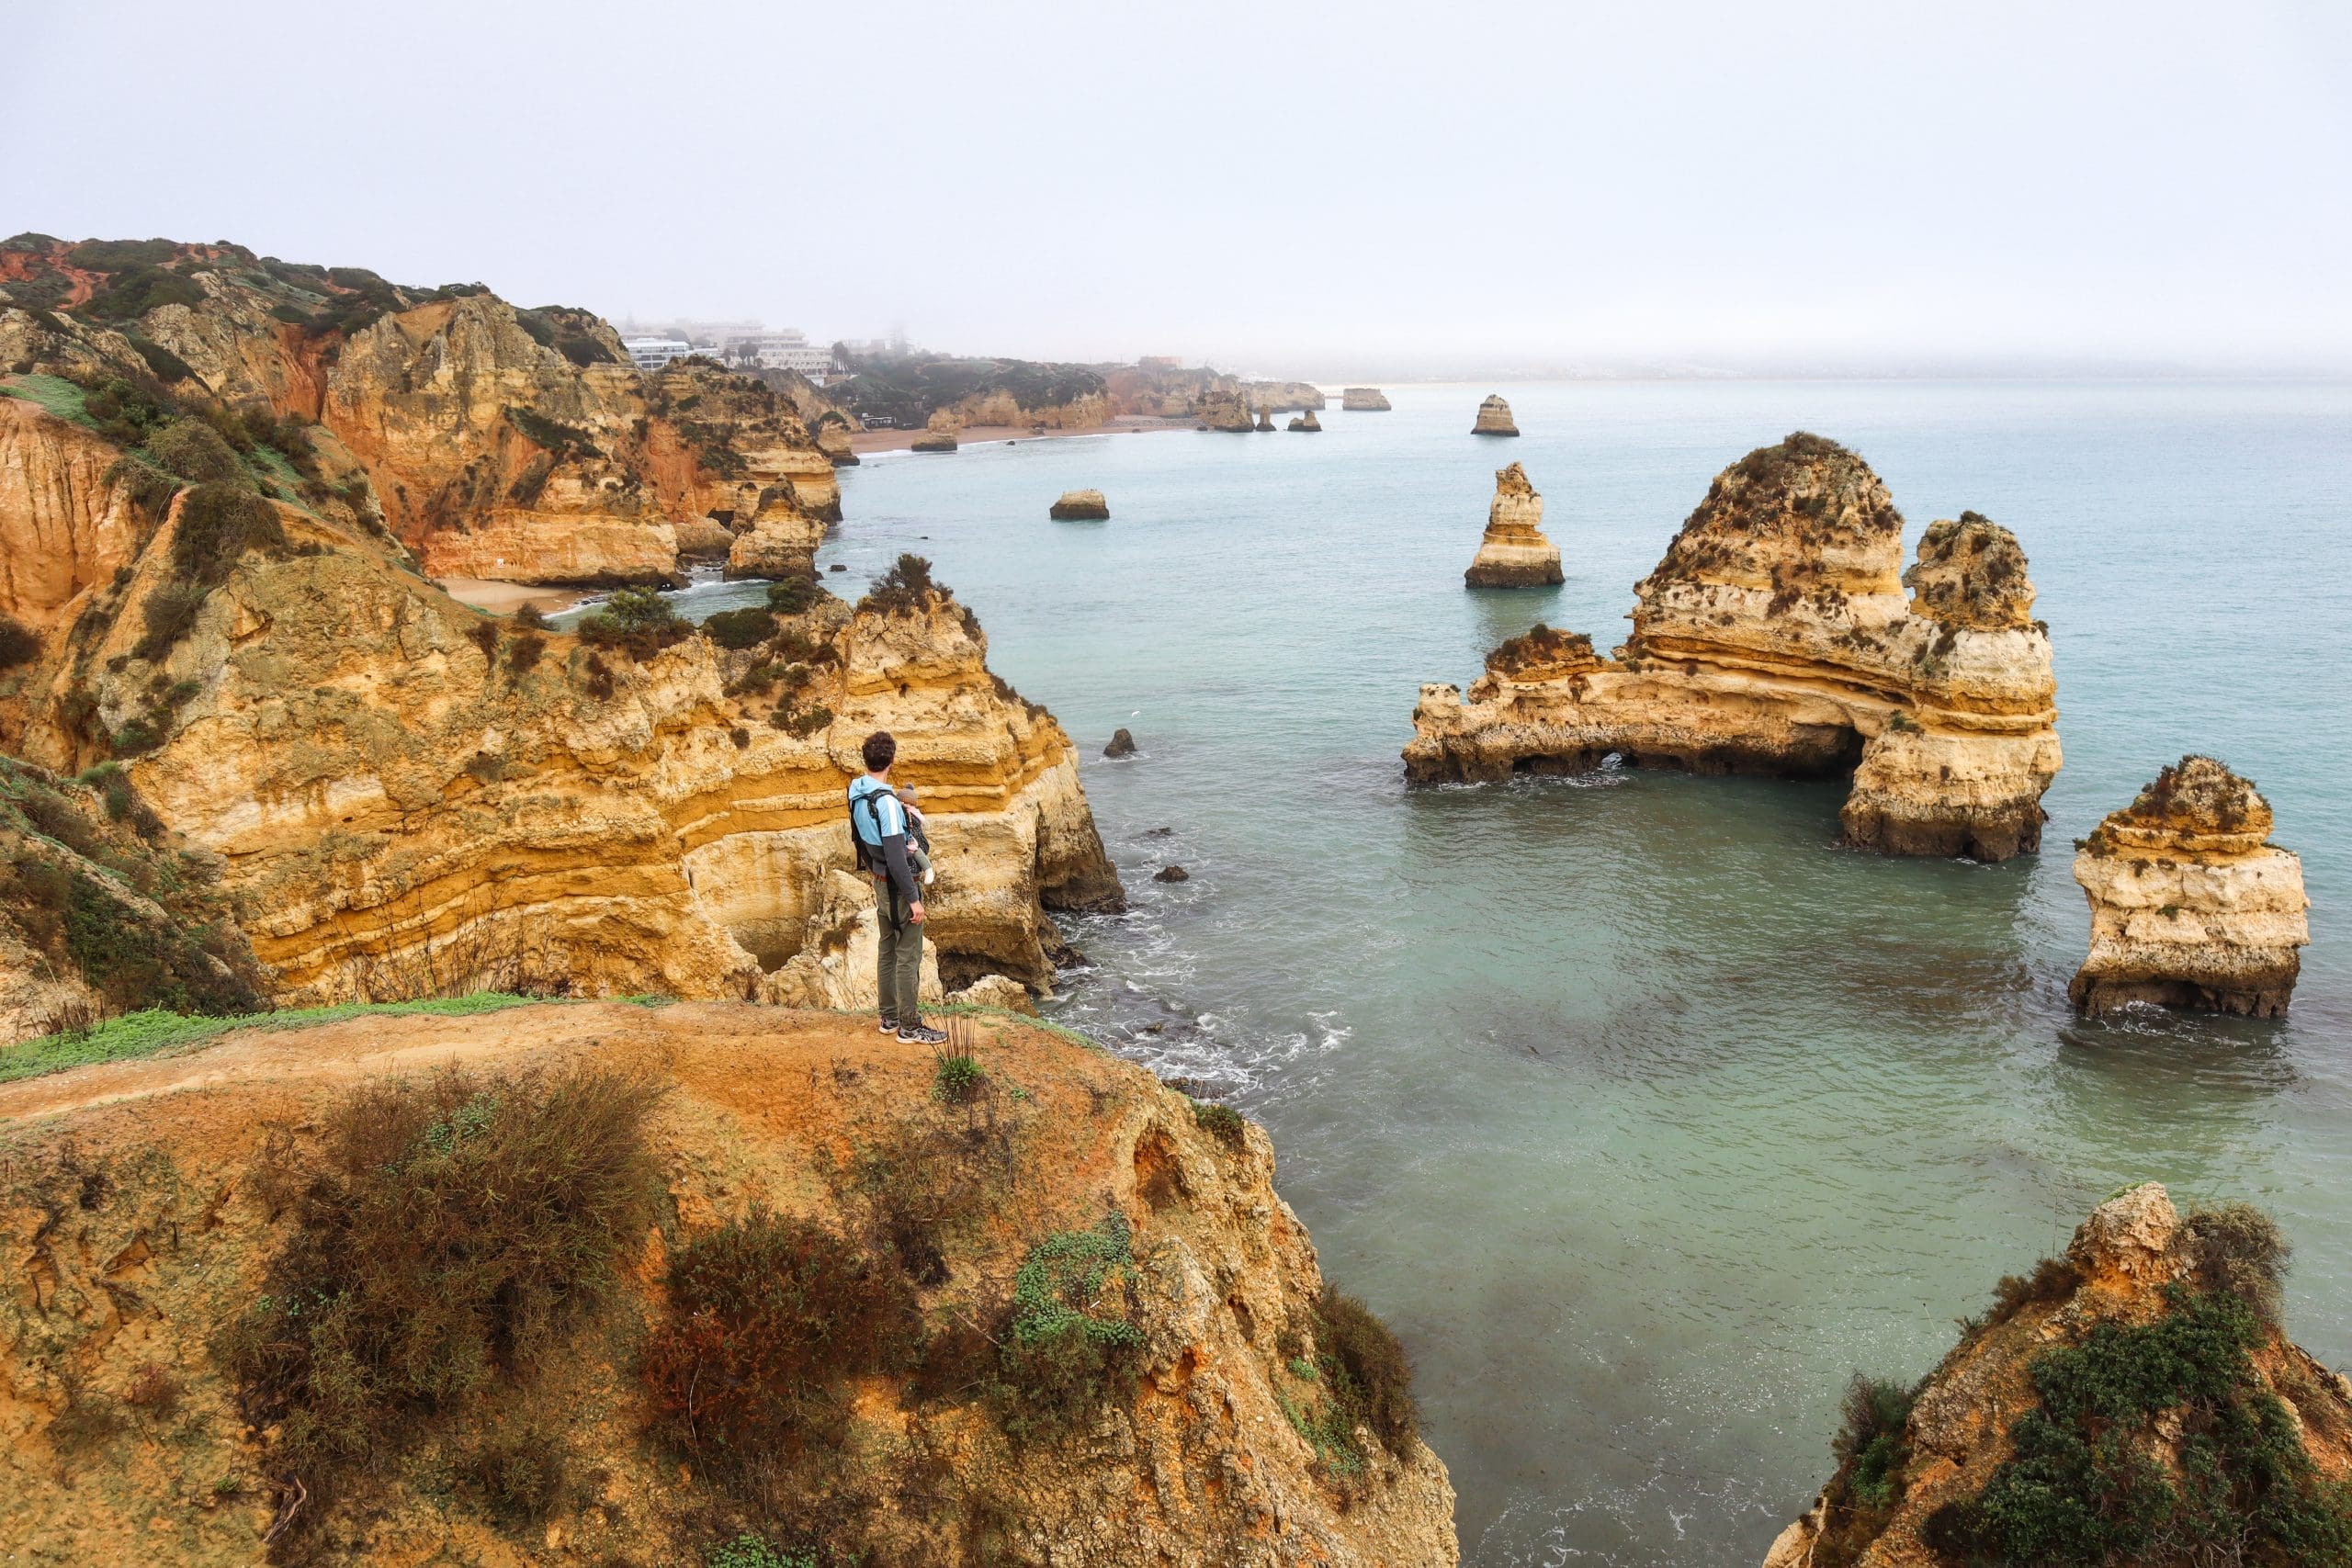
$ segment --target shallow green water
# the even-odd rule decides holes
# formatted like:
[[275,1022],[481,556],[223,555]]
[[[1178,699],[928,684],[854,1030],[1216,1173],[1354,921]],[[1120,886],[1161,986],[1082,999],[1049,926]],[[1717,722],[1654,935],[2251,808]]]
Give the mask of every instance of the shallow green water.
[[[1999,1276],[2047,1253],[2114,1186],[2154,1176],[2184,1198],[2247,1196],[2274,1209],[2299,1249],[2290,1323],[2324,1360],[2352,1359],[2352,1061],[2345,907],[2352,896],[2352,389],[2338,386],[1741,383],[1506,388],[1525,437],[1478,441],[1466,434],[1483,388],[1392,388],[1393,414],[1325,413],[1322,435],[1150,434],[885,457],[844,473],[847,523],[824,556],[858,585],[904,548],[927,553],[988,627],[993,668],[1055,711],[1086,750],[1085,783],[1136,908],[1071,928],[1096,967],[1073,977],[1060,1014],[1165,1071],[1218,1082],[1276,1137],[1283,1190],[1315,1234],[1328,1273],[1375,1303],[1415,1352],[1431,1439],[1452,1468],[1472,1563],[1750,1564],[1826,1474],[1837,1390],[1853,1369],[1916,1376]],[[1891,862],[1836,849],[1838,788],[1627,772],[1473,789],[1408,791],[1396,759],[1422,680],[1469,680],[1487,646],[1540,618],[1619,641],[1631,590],[1724,463],[1799,426],[1845,440],[1886,479],[1911,528],[1973,506],[2020,534],[2056,644],[2066,767],[2049,797],[2051,854],[2002,865]],[[2065,846],[2188,749],[2213,750],[2260,782],[2307,869],[2315,940],[2290,1021],[2150,1017],[2079,1026],[2063,998],[2088,929]],[[1564,588],[1472,595],[1461,588],[1499,463],[1525,462],[1567,560]],[[1113,522],[1051,524],[1047,503],[1080,485],[1108,492]],[[684,595],[695,615],[757,593],[715,585]],[[1117,763],[1095,756],[1122,724],[1143,751]],[[1181,886],[1148,880],[1165,861],[1192,871]]]

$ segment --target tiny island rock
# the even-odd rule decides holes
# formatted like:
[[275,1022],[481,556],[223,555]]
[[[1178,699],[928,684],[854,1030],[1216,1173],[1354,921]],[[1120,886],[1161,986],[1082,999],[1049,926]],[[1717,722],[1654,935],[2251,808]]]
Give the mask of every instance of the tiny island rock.
[[1343,389],[1341,407],[1343,411],[1364,412],[1387,412],[1391,410],[1391,404],[1381,389],[1367,387],[1351,387]]
[[1542,498],[1530,482],[1521,464],[1514,463],[1496,473],[1497,484],[1485,533],[1474,563],[1464,573],[1465,584],[1472,589],[1552,585],[1564,581],[1560,551],[1541,531]]
[[1108,520],[1110,513],[1104,493],[1097,489],[1067,491],[1049,509],[1049,516],[1055,520]]
[[1170,863],[1163,866],[1154,874],[1153,880],[1161,883],[1178,883],[1189,880],[1189,873],[1182,865]]
[[2134,1002],[2258,1017],[2283,1016],[2300,972],[2300,949],[2310,942],[2305,889],[2299,857],[2267,841],[2273,823],[2271,808],[2253,784],[2213,758],[2193,754],[2165,769],[2129,806],[2108,816],[2078,849],[2072,871],[2089,900],[2093,922],[2088,955],[2068,989],[2075,1007],[2094,1017]]
[[1122,758],[1135,754],[1137,749],[1136,744],[1130,731],[1121,727],[1103,749],[1102,756],[1109,759]]
[[1472,434],[1481,435],[1517,437],[1520,434],[1509,404],[1501,396],[1489,394],[1482,402],[1476,413]]
[[1319,433],[1323,429],[1315,412],[1311,410],[1288,421],[1287,429],[1292,432]]

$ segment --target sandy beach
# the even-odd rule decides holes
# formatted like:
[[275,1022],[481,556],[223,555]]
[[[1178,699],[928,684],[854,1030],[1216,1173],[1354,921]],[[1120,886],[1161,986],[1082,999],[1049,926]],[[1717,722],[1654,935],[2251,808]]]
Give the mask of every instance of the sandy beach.
[[[1191,419],[1133,415],[1119,417],[1095,426],[1039,430],[1015,425],[971,425],[956,433],[960,446],[1003,441],[1019,441],[1195,428]],[[859,431],[852,434],[852,450],[859,454],[910,450],[915,440],[926,433],[922,427]]]
[[495,614],[510,615],[526,604],[536,604],[543,613],[555,614],[572,607],[600,590],[464,578],[435,579],[436,584],[460,603]]

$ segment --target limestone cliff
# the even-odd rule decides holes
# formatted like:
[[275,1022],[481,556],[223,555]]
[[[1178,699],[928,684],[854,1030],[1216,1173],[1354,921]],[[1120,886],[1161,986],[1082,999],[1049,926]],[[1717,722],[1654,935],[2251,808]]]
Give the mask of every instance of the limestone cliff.
[[1392,406],[1380,388],[1351,387],[1343,389],[1341,408],[1345,411],[1370,412],[1389,412]]
[[2095,1015],[2135,1002],[2264,1017],[2283,1015],[2300,971],[2300,949],[2310,941],[2301,863],[2295,854],[2268,842],[2272,810],[2252,784],[2211,757],[2191,755],[2163,770],[2130,806],[2109,815],[2079,847],[2072,869],[2088,897],[2093,919],[2089,953],[2068,990],[2075,1006]]
[[1106,390],[1114,414],[1199,419],[1199,404],[1204,398],[1238,394],[1248,407],[1276,412],[1320,410],[1328,405],[1328,397],[1312,383],[1241,378],[1205,367],[1187,367],[1155,363],[1114,368],[1105,372]]
[[[1263,1131],[1058,1032],[1001,1015],[955,1021],[976,1071],[944,1094],[938,1058],[845,1018],[728,1004],[528,1006],[475,1017],[367,1017],[305,1030],[228,1033],[188,1055],[111,1064],[0,1087],[0,1555],[53,1561],[470,1565],[702,1563],[747,1537],[796,1562],[1113,1568],[1145,1562],[1419,1568],[1458,1562],[1447,1471],[1417,1436],[1399,1361],[1363,1354],[1395,1342],[1351,1302],[1328,1294],[1311,1239],[1275,1190],[1273,1148]],[[502,1199],[469,1202],[467,1178],[492,1172]]]
[[1199,423],[1213,431],[1227,433],[1250,433],[1255,430],[1257,422],[1246,394],[1238,389],[1212,389],[1203,392],[1192,401],[1191,415]]
[[1496,473],[1497,486],[1480,547],[1464,580],[1472,588],[1510,587],[1557,584],[1564,581],[1559,548],[1541,532],[1542,501],[1520,464],[1514,463]]
[[[1046,909],[1117,908],[1121,896],[1078,784],[1074,751],[1052,716],[989,675],[978,622],[923,573],[852,610],[807,581],[819,521],[765,483],[805,456],[768,389],[692,365],[641,380],[642,434],[591,396],[605,371],[574,338],[572,423],[552,432],[482,382],[516,347],[513,311],[469,291],[342,324],[326,387],[376,388],[345,442],[326,425],[212,397],[195,370],[164,380],[105,355],[141,355],[112,329],[36,325],[62,371],[0,377],[0,509],[7,668],[0,671],[0,749],[62,773],[116,765],[168,843],[203,858],[250,937],[266,993],[281,1001],[427,996],[486,986],[548,991],[870,1001],[870,976],[850,963],[859,913],[838,897],[831,874],[851,862],[840,801],[866,729],[886,724],[900,736],[901,776],[925,789],[941,854],[931,930],[944,976],[957,987],[994,973],[1042,989],[1062,948]],[[509,446],[695,444],[714,428],[745,472],[720,479],[705,456],[671,450],[675,482],[741,502],[733,569],[793,579],[708,636],[673,621],[657,599],[624,596],[570,637],[461,607],[423,579],[395,528],[404,476],[496,469]],[[181,336],[222,378],[304,363],[220,337]],[[12,1009],[11,1035],[37,1032],[62,996]],[[492,535],[453,525],[418,532],[422,551]],[[369,362],[431,370],[390,389]],[[554,545],[593,553],[577,513]],[[447,430],[440,446],[412,439],[435,420]],[[653,524],[605,519],[640,539]]]
[[1497,436],[1516,436],[1520,434],[1508,402],[1499,394],[1489,394],[1482,402],[1476,415],[1472,434]]
[[2111,1562],[2172,1568],[2218,1562],[2313,1564],[2341,1561],[2352,1539],[2352,1384],[2288,1340],[2277,1319],[2286,1249],[2267,1218],[2241,1204],[2180,1216],[2162,1186],[2145,1182],[2103,1203],[2076,1232],[2064,1256],[2001,1282],[1989,1310],[1963,1321],[1960,1344],[1916,1387],[1858,1377],[1846,1398],[1836,1474],[1810,1510],[1775,1540],[1765,1568],[1928,1568],[1946,1563]]
[[1851,451],[1803,432],[1724,469],[1637,593],[1632,637],[1615,653],[1572,671],[1523,675],[1496,664],[1464,694],[1453,685],[1424,685],[1405,761],[1414,780],[1492,779],[1518,771],[1581,771],[1613,754],[1634,764],[1797,776],[1852,774],[1842,822],[1848,842],[1889,853],[2006,859],[2038,847],[2044,815],[2039,801],[2061,763],[2047,627],[2030,618],[2032,593],[2022,552],[2008,531],[1972,513],[1927,529],[1914,567],[1898,580],[1902,521],[1879,478]]
[[20,241],[0,254],[0,288],[23,309],[0,308],[0,370],[69,369],[168,383],[242,411],[306,425],[314,481],[339,491],[364,478],[369,505],[433,574],[547,582],[659,581],[678,570],[679,527],[792,529],[813,542],[840,513],[833,469],[786,397],[698,359],[645,377],[630,367],[609,326],[588,313],[559,307],[520,310],[477,286],[403,289],[364,271],[294,266],[232,246]]

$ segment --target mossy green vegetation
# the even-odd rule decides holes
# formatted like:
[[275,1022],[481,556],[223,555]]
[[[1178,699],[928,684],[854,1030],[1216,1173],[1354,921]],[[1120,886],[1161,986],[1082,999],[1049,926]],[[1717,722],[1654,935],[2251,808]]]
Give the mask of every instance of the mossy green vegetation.
[[1017,1440],[1054,1439],[1073,1429],[1106,1399],[1132,1383],[1144,1337],[1129,1318],[1136,1262],[1125,1217],[1114,1212],[1090,1229],[1056,1232],[1031,1247],[1015,1274],[1011,1314],[1000,1346],[1006,1432]]
[[662,649],[692,635],[693,626],[680,617],[655,589],[628,587],[616,590],[602,606],[582,619],[574,630],[582,642],[593,647],[618,649],[639,664],[653,658]]

